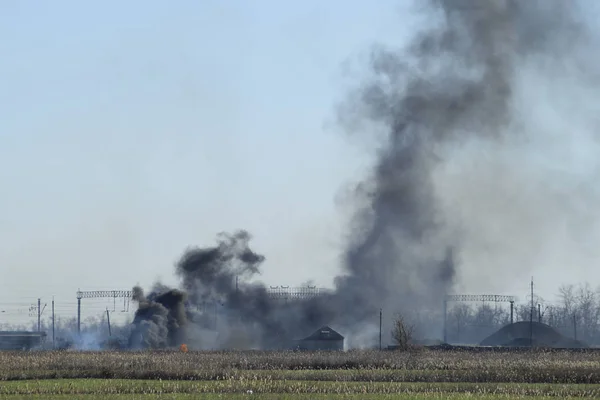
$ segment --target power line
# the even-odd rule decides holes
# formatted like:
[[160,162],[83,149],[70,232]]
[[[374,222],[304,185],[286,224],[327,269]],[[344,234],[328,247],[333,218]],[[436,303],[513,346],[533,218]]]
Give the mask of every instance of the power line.
[[76,294],[77,302],[77,323],[78,335],[81,331],[81,300],[85,298],[87,299],[96,298],[112,298],[113,300],[114,310],[116,310],[116,298],[123,298],[124,304],[123,312],[129,311],[129,301],[133,295],[133,291],[129,290],[116,290],[84,291],[78,290]]
[[443,308],[443,334],[444,342],[447,342],[447,312],[448,302],[496,302],[494,303],[503,302],[510,302],[512,311],[512,306],[517,298],[514,296],[500,295],[490,294],[481,294],[477,295],[469,294],[459,294],[457,295],[446,295],[444,299]]

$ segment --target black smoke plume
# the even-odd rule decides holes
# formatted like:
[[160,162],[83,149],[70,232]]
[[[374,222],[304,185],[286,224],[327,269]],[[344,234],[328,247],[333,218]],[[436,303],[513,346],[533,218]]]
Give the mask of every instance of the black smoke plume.
[[[288,340],[323,324],[333,325],[353,339],[350,345],[372,344],[378,327],[379,310],[410,312],[417,316],[427,310],[440,309],[444,295],[453,289],[458,270],[461,242],[439,209],[439,200],[432,177],[437,167],[447,161],[448,149],[473,140],[500,141],[519,134],[513,118],[512,100],[515,74],[521,60],[534,54],[558,52],[565,48],[566,38],[576,40],[581,34],[565,1],[467,0],[423,0],[418,2],[428,17],[429,28],[417,34],[409,45],[400,49],[377,49],[372,52],[372,76],[362,82],[341,110],[342,122],[355,131],[363,129],[371,142],[379,145],[375,167],[357,189],[356,198],[362,205],[356,213],[340,276],[336,278],[333,292],[316,298],[283,302],[270,298],[264,285],[251,282],[265,258],[249,249],[250,234],[242,231],[231,235],[222,234],[216,247],[189,249],[175,267],[184,293],[174,289],[159,288],[146,298],[140,291],[132,343],[138,346],[163,347],[186,341],[200,346],[238,346],[268,348],[287,345]],[[440,321],[421,323],[419,333],[440,336]]]
[[263,284],[249,282],[259,271],[259,265],[266,259],[249,248],[250,235],[244,231],[239,231],[231,235],[223,233],[219,235],[217,247],[188,249],[176,265],[176,272],[180,279],[182,288],[185,292],[157,285],[149,296],[145,298],[140,288],[134,288],[134,299],[139,302],[129,346],[140,348],[157,348],[174,346],[184,343],[200,348],[217,346],[214,335],[219,335],[219,343],[226,343],[232,347],[277,348],[289,346],[291,340],[307,327],[313,327],[324,320],[320,305],[316,304],[317,298],[284,302],[272,299]]
[[147,298],[140,287],[134,287],[133,292],[133,300],[137,302],[138,306],[133,323],[133,327],[129,340],[129,346],[133,348],[158,348],[171,347],[183,343],[184,335],[187,319],[185,307],[186,293],[176,289],[171,289],[156,284],[151,294]]

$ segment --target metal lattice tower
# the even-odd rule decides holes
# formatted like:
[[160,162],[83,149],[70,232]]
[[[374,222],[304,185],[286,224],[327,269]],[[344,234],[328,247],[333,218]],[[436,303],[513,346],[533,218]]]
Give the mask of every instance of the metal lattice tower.
[[499,295],[495,295],[489,294],[477,295],[464,294],[460,295],[446,295],[446,301],[465,302],[479,302],[477,301],[486,302],[513,302],[516,300],[516,296]]
[[270,286],[267,292],[270,298],[278,300],[289,301],[287,300],[305,299],[314,298],[329,292],[327,289],[319,288],[315,286],[299,287],[295,287],[291,288],[288,286]]
[[446,295],[444,301],[444,323],[443,330],[444,342],[447,342],[447,306],[448,302],[493,302],[497,303],[502,302],[506,302],[510,303],[511,313],[511,323],[513,323],[513,315],[514,303],[516,300],[515,296],[489,294],[472,295],[474,294],[460,294],[456,295]]
[[82,291],[80,290],[76,292],[77,298],[77,322],[78,334],[80,333],[81,311],[81,299],[86,298],[113,298],[114,308],[116,310],[116,298],[123,298],[124,302],[123,307],[123,311],[129,311],[129,305],[132,294],[132,290],[114,290],[92,291]]

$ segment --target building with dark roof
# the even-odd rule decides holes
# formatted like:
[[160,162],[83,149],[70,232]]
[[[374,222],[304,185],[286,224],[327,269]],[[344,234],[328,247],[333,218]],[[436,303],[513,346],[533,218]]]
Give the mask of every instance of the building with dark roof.
[[321,350],[343,350],[344,346],[344,337],[334,330],[327,326],[324,326],[319,329],[307,337],[298,341],[297,344],[297,348],[301,350],[308,350],[312,351]]
[[44,340],[46,336],[45,332],[16,331],[15,331],[0,331],[0,350],[17,350],[30,349],[39,346]]

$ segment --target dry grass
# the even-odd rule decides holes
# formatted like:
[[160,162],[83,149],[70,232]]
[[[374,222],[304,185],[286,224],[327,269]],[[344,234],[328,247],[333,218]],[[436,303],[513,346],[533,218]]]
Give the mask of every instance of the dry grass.
[[32,352],[0,352],[0,380],[48,379],[53,378],[89,378],[191,380],[200,381],[242,379],[275,380],[356,382],[445,382],[498,383],[502,382],[523,383],[582,383],[593,384],[600,383],[600,354],[595,352],[549,352],[537,351],[510,353],[485,353],[461,351],[440,351],[421,349],[408,352],[395,352],[363,351],[310,353],[306,352],[184,352],[174,351],[120,352],[82,352],[60,351]]
[[52,351],[28,352],[0,352],[0,397],[10,399],[59,399],[74,398],[91,400],[168,398],[178,400],[196,398],[319,399],[442,399],[509,399],[529,397],[551,398],[600,397],[600,352],[553,352],[535,351],[507,353],[414,349],[408,352],[364,351],[311,353],[307,352],[202,352],[187,351],[99,352]]
[[447,398],[449,395],[471,397],[513,398],[527,396],[540,396],[560,398],[573,397],[596,397],[600,395],[600,385],[515,384],[434,383],[336,382],[293,381],[261,379],[229,379],[217,381],[147,381],[125,380],[76,380],[16,381],[3,384],[0,388],[0,396],[25,396],[36,397],[64,395],[80,396],[138,396],[142,398],[159,395],[226,394],[247,394],[252,393],[253,397],[278,393],[282,397],[296,398],[296,396],[310,394],[312,398],[325,395],[341,398],[348,396],[357,396],[376,399],[404,396],[414,398],[420,395],[426,398]]

